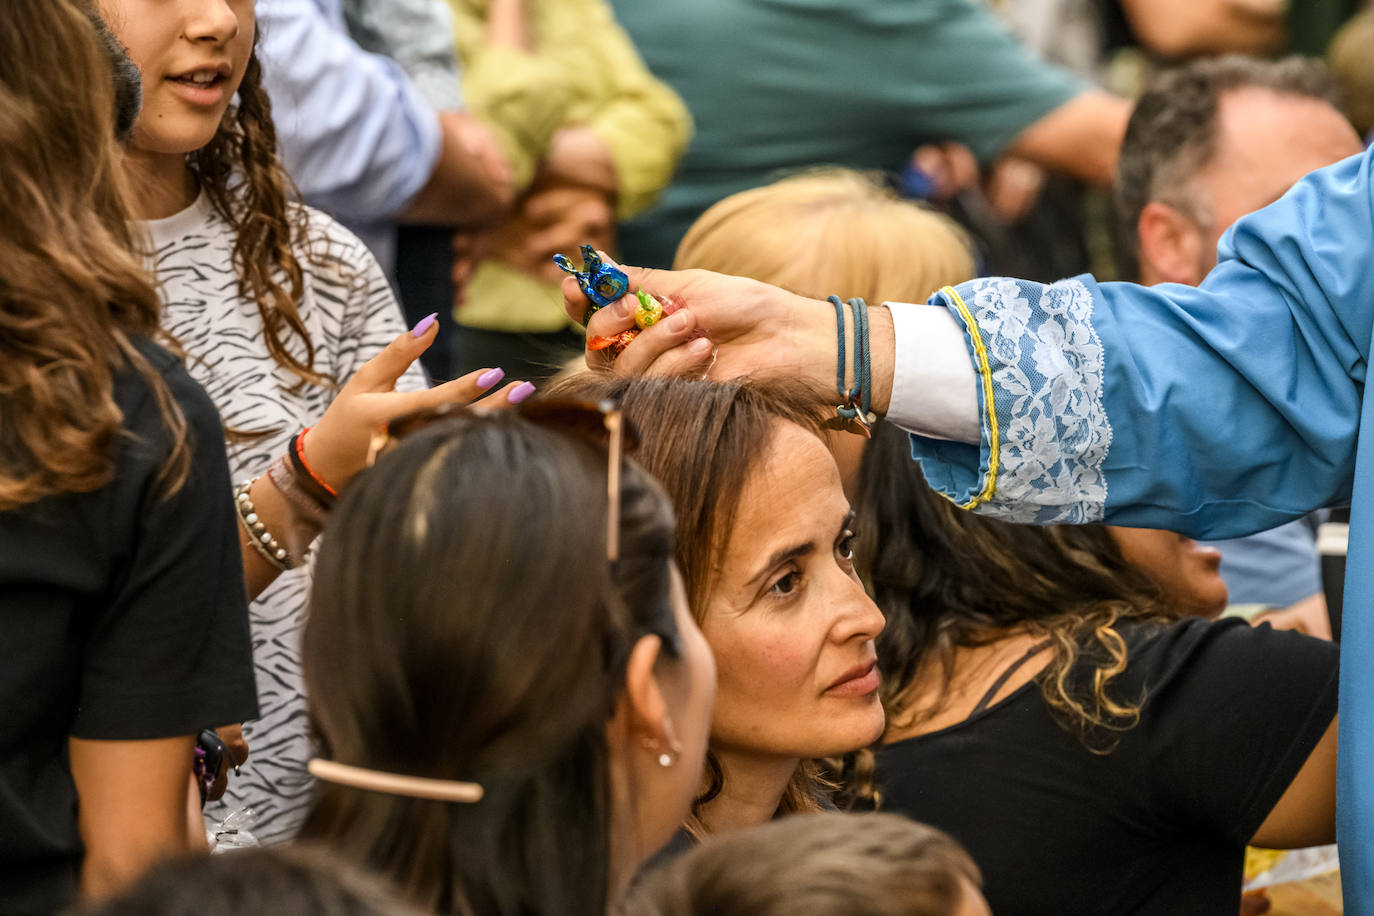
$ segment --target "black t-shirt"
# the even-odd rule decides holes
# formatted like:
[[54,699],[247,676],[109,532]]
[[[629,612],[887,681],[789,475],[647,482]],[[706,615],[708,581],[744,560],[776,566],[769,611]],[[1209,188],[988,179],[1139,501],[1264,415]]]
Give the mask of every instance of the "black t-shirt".
[[98,492],[54,496],[17,511],[0,513],[0,794],[0,913],[49,913],[68,903],[76,891],[83,850],[76,825],[77,797],[67,764],[67,736],[96,740],[137,740],[178,736],[256,717],[257,707],[239,542],[220,421],[212,403],[174,356],[148,342],[137,346],[162,376],[186,419],[194,457],[189,481],[167,500],[153,485],[171,442],[156,401],[140,376],[130,368],[117,374],[114,396],[124,416],[125,436],[116,445],[114,478]]
[[986,897],[997,916],[1237,913],[1245,846],[1294,778],[1336,714],[1338,649],[1331,643],[1236,620],[1211,622],[1195,618],[1165,625],[1121,625],[1129,662],[1111,695],[1120,699],[1145,699],[1138,725],[1122,734],[1111,753],[1095,754],[1053,718],[1035,680],[960,724],[883,747],[876,761],[884,808],[941,828],[962,842],[983,871]]

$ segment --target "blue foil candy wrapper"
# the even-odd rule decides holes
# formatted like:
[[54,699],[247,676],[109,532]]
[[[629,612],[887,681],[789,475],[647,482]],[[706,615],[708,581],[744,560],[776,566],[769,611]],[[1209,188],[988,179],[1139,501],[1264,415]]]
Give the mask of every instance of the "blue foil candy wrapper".
[[615,266],[604,263],[591,245],[582,245],[580,250],[584,263],[583,270],[576,270],[566,256],[556,253],[552,259],[559,268],[576,278],[579,286],[592,304],[584,317],[584,324],[596,310],[607,306],[624,296],[628,291],[628,276]]

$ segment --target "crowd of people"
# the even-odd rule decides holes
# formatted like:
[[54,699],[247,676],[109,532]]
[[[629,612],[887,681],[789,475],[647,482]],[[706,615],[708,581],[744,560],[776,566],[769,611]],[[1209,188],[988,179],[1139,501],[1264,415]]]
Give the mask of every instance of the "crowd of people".
[[[878,916],[1263,912],[1269,901],[1242,888],[1247,852],[1338,845],[1347,914],[1374,913],[1374,639],[1370,459],[1360,442],[1374,315],[1374,7],[1362,0],[1100,0],[4,0],[0,51],[0,513],[0,902],[0,913],[443,913],[500,916],[839,913]],[[1350,559],[1339,629],[1322,586],[1316,530],[1351,506]],[[553,262],[588,244],[625,284],[609,301]]]

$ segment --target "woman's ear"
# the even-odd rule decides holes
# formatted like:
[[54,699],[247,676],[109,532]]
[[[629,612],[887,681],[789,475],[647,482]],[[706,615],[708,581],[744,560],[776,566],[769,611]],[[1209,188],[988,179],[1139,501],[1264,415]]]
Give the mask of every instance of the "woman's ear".
[[626,667],[625,692],[617,706],[616,717],[621,719],[627,735],[644,747],[669,752],[675,742],[669,711],[655,671],[662,648],[661,638],[656,635],[645,635],[634,644]]

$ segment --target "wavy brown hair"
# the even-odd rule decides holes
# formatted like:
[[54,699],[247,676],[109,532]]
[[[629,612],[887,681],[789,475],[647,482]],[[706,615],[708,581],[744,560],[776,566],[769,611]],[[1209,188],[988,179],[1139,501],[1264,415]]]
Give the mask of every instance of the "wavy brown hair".
[[988,645],[1018,631],[1049,639],[1054,654],[1039,679],[1043,698],[1064,727],[1079,734],[1090,749],[1109,751],[1117,733],[1135,726],[1142,698],[1118,696],[1112,687],[1129,661],[1119,626],[1135,621],[1162,621],[1181,616],[1166,606],[1155,583],[1126,561],[1105,527],[1098,525],[1037,527],[1007,524],[959,509],[929,488],[910,456],[907,433],[888,424],[880,424],[863,460],[857,506],[856,566],[888,622],[877,642],[889,728],[907,726],[939,710],[914,705],[913,686],[930,665],[940,665],[945,685],[952,681],[956,649]]
[[162,379],[130,341],[136,337],[158,338],[159,300],[133,249],[128,202],[115,143],[115,64],[93,25],[94,12],[86,0],[8,0],[0,36],[0,212],[7,215],[0,223],[0,511],[14,510],[56,493],[93,491],[108,482],[113,472],[113,450],[124,426],[122,414],[114,399],[114,374],[126,364],[139,371],[157,402],[174,444],[155,482],[164,495],[180,487],[190,467],[184,418]]
[[[296,201],[296,192],[277,156],[277,137],[255,44],[233,106],[228,109],[212,141],[187,157],[200,185],[219,214],[228,222],[235,236],[233,262],[238,275],[240,294],[256,303],[263,325],[267,350],[275,361],[298,378],[297,387],[304,384],[331,386],[333,381],[315,370],[315,348],[298,309],[304,292],[304,273],[297,252],[310,250],[305,209]],[[304,358],[293,353],[286,342],[294,335],[304,347]]]
[[[677,521],[676,555],[694,618],[701,624],[732,531],[741,491],[767,453],[777,420],[794,423],[820,436],[822,432],[824,397],[799,383],[783,381],[718,382],[678,379],[625,379],[602,373],[587,372],[574,375],[548,390],[547,395],[594,400],[609,398],[618,403],[641,434],[636,460],[662,482],[672,502]],[[777,813],[815,812],[834,786],[825,779],[816,761],[802,760],[783,797]],[[705,767],[705,785],[687,827],[699,837],[706,832],[697,815],[702,807],[720,794],[726,777],[717,757],[708,751]]]

